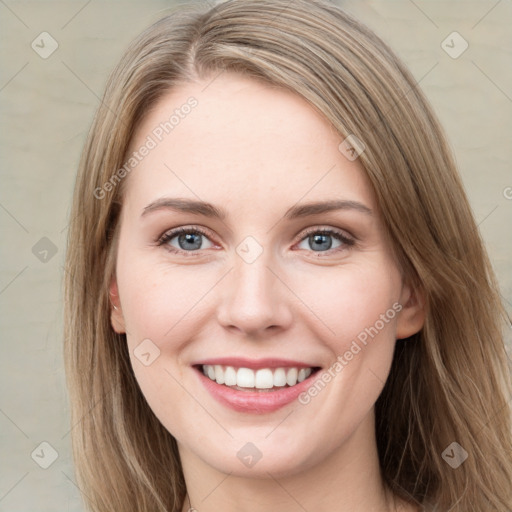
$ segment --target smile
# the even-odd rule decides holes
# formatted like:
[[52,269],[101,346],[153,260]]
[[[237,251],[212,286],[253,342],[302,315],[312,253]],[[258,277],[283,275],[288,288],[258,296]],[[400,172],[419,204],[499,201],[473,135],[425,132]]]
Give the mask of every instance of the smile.
[[250,368],[218,365],[202,365],[203,374],[218,384],[242,391],[255,389],[271,391],[293,386],[303,381],[311,375],[315,369],[314,367],[304,368],[293,367],[263,368],[255,370]]
[[218,358],[197,362],[192,365],[201,383],[211,396],[222,405],[238,412],[263,414],[272,412],[294,402],[302,392],[306,390],[312,383],[317,373],[321,368],[317,366],[310,366],[301,362],[279,359],[268,359],[252,360],[237,358]]

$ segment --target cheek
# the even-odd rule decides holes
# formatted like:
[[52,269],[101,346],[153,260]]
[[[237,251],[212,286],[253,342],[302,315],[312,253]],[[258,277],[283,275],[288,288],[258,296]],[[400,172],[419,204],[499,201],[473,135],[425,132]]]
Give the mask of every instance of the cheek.
[[377,324],[377,329],[383,337],[393,337],[396,320],[396,312],[393,307],[400,297],[401,281],[399,272],[393,265],[383,261],[379,264],[349,265],[333,269],[318,269],[318,271],[306,273],[295,281],[300,284],[296,291],[313,313],[311,325],[318,324],[327,335],[324,339],[339,353],[348,349],[351,341],[359,337],[363,340],[366,332]]
[[[201,302],[197,303],[211,286],[206,273],[203,280],[198,272],[194,274],[191,269],[163,267],[157,263],[143,264],[142,257],[139,261],[119,259],[117,275],[126,327],[127,342],[132,367],[140,389],[153,412],[170,431],[180,431],[187,423],[185,416],[175,416],[174,411],[190,408],[190,397],[180,384],[186,378],[184,365],[178,364],[182,348],[193,337],[197,326],[196,316],[201,307]],[[148,352],[150,364],[145,365],[144,356]]]
[[[356,422],[371,408],[381,391],[388,376],[394,353],[397,311],[401,287],[400,273],[394,264],[383,259],[374,265],[366,261],[364,265],[348,265],[330,270],[328,278],[320,279],[320,273],[304,275],[298,293],[307,299],[307,304],[315,314],[310,316],[309,328],[315,338],[320,340],[328,347],[331,357],[324,375],[327,391],[316,391],[324,389],[323,384],[307,391],[301,403],[306,404],[311,402],[313,414],[316,418],[324,417],[326,426],[333,420],[331,413],[335,416],[342,409]],[[330,412],[322,412],[323,404],[328,401],[334,405]],[[316,400],[317,393],[323,397]],[[341,430],[348,425],[340,425]]]
[[[289,275],[283,270],[287,282],[294,283],[293,291],[301,303],[294,306],[295,300],[290,299],[288,307],[296,309],[292,312],[301,323],[308,323],[311,330],[339,355],[349,349],[351,341],[358,338],[362,341],[376,323],[380,335],[393,338],[395,322],[387,313],[400,296],[401,279],[398,271],[392,263],[383,258],[379,261],[366,261],[360,264],[349,264],[338,267],[310,267],[305,271]],[[220,273],[208,265],[188,265],[172,266],[159,262],[144,264],[143,258],[131,260],[120,258],[118,262],[118,279],[129,342],[132,350],[142,340],[148,338],[167,351],[179,350],[179,344],[184,343],[193,335],[195,326],[199,329],[200,323],[209,322],[204,318],[214,316],[215,310],[213,289],[218,282]],[[385,323],[379,320],[385,314]]]
[[[373,407],[387,379],[393,358],[397,312],[401,286],[400,274],[393,265],[380,264],[339,268],[336,272],[332,272],[322,288],[318,286],[318,275],[305,278],[301,283],[301,293],[308,291],[308,305],[322,319],[321,323],[313,315],[309,327],[316,337],[328,346],[331,356],[328,366],[319,376],[319,382],[315,382],[299,397],[299,401],[304,407],[310,417],[314,417],[318,430],[332,433],[330,448],[334,449],[339,440],[349,435]],[[339,420],[342,413],[345,421]]]
[[121,261],[118,268],[118,281],[120,285],[120,293],[123,299],[122,306],[127,329],[133,338],[150,338],[158,344],[177,338],[175,332],[193,315],[196,307],[200,307],[200,301],[214,282],[214,276],[209,275],[211,271],[202,272],[197,267],[191,266],[178,268],[156,263],[145,264],[134,261],[132,266],[127,260],[125,266]]

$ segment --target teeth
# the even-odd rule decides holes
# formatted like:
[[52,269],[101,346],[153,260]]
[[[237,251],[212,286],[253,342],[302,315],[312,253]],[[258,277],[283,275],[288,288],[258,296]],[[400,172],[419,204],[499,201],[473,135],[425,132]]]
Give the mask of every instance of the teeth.
[[215,380],[220,384],[224,384],[225,380],[224,373],[221,366],[219,365],[215,365]]
[[228,386],[236,386],[245,388],[268,389],[275,387],[293,386],[301,382],[311,375],[312,368],[299,368],[294,367],[288,368],[277,368],[273,369],[267,368],[259,369],[255,371],[248,368],[235,368],[231,366],[211,365],[203,365],[202,369],[205,376],[218,383]]
[[286,381],[289,386],[293,386],[297,383],[298,369],[296,368],[289,368],[286,374]]
[[259,389],[271,389],[274,385],[273,374],[270,369],[260,369],[256,371],[255,378],[255,387]]
[[255,387],[255,374],[253,370],[246,368],[239,368],[237,372],[237,380],[236,384],[240,387]]
[[286,373],[284,369],[282,368],[277,368],[274,372],[273,378],[273,382],[275,386],[284,386],[287,384],[286,377]]
[[233,367],[226,367],[225,371],[224,372],[224,380],[225,385],[229,386],[233,386],[237,385],[237,373]]

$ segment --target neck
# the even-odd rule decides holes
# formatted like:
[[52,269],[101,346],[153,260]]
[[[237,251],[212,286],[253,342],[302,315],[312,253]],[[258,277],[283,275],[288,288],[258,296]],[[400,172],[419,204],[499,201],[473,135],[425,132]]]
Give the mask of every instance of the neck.
[[[207,464],[181,444],[179,446],[188,495],[183,505],[182,512],[188,512],[190,508],[203,512],[212,512],[220,510],[224,512],[265,512],[269,510],[280,510],[280,512],[295,512],[299,510],[314,510],[318,512],[395,512],[392,495],[385,487],[381,477],[374,430],[374,416],[372,411],[357,428],[351,436],[342,446],[334,447],[330,455],[316,464],[302,471],[278,477],[267,471],[255,478],[223,473]],[[290,473],[296,470],[291,468]]]

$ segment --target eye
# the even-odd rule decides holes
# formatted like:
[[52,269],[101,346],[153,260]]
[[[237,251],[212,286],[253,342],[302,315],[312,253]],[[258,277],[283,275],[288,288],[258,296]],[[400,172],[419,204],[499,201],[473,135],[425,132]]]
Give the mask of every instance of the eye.
[[[211,248],[213,245],[211,241],[207,238],[207,234],[202,230],[196,227],[192,228],[187,228],[181,227],[167,232],[162,235],[158,241],[158,246],[166,245],[168,249],[172,252],[184,254],[187,256],[191,256],[196,254],[186,254],[196,252],[201,249]],[[208,242],[206,246],[203,246],[204,242]]]
[[[354,245],[355,241],[339,231],[331,229],[322,229],[314,228],[306,232],[306,236],[302,238],[301,244],[305,244],[310,247],[303,247],[297,246],[300,248],[310,249],[316,252],[326,252],[331,251],[336,252],[347,248]],[[333,248],[333,239],[336,240],[337,245]]]
[[[157,246],[165,246],[171,252],[185,255],[186,256],[199,256],[202,249],[212,248],[214,244],[209,239],[207,233],[198,227],[181,227],[169,231],[163,234],[157,241]],[[355,244],[354,240],[338,230],[326,229],[312,228],[306,232],[298,246],[299,249],[311,250],[318,253],[323,252],[335,252],[346,249]],[[305,244],[310,247],[301,247],[301,244]],[[333,248],[333,239],[336,241]]]

